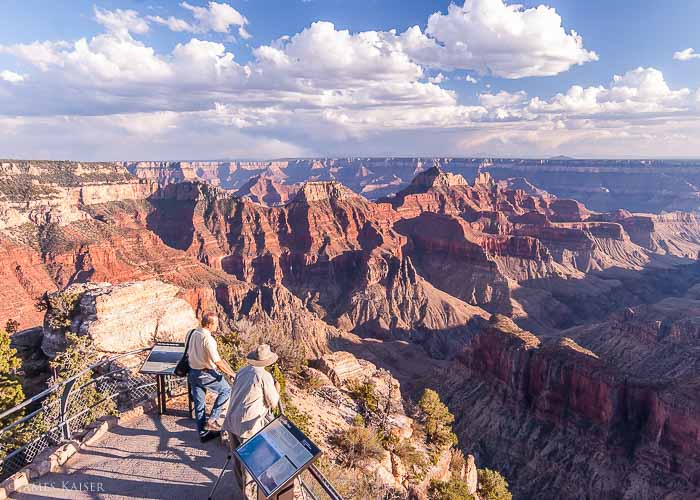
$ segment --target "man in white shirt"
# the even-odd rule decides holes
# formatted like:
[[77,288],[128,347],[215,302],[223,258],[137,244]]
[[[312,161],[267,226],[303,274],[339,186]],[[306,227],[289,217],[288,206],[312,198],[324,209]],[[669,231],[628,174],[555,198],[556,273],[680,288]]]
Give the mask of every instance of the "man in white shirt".
[[[231,438],[230,445],[234,449],[251,437],[273,419],[272,410],[278,406],[280,398],[280,389],[279,385],[265,368],[275,363],[278,357],[267,344],[261,344],[247,356],[248,365],[239,370],[235,377],[231,394],[230,407],[222,428],[229,433]],[[236,498],[254,499],[254,482],[241,463],[234,458],[233,470],[240,492]]]
[[[220,357],[216,340],[211,333],[217,330],[219,325],[218,316],[213,312],[208,312],[203,315],[200,328],[193,330],[189,336],[187,350],[190,367],[190,371],[188,375],[194,406],[197,429],[202,443],[220,435],[221,427],[217,422],[224,406],[229,399],[231,388],[224,378],[221,372],[231,377],[235,377],[235,373],[227,362]],[[210,414],[207,419],[205,398],[207,390],[217,394]]]

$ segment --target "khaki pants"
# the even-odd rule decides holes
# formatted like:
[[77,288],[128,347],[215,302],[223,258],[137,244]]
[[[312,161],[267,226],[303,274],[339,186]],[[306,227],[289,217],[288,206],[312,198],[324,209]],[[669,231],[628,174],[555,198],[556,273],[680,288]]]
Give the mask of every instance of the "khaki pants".
[[234,476],[234,493],[233,498],[236,500],[257,500],[257,486],[253,478],[242,463],[238,460],[235,454],[233,454],[234,450],[240,446],[246,440],[241,440],[237,435],[229,434],[230,438],[229,443],[232,455],[232,464]]

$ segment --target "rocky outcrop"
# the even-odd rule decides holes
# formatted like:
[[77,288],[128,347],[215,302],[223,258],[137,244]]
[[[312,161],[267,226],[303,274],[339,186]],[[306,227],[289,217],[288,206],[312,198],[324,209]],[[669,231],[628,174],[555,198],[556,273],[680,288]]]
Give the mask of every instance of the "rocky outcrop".
[[153,280],[115,285],[104,283],[76,284],[49,297],[48,305],[61,303],[61,307],[49,307],[45,322],[42,349],[47,356],[52,357],[65,346],[65,335],[67,331],[90,337],[96,350],[106,353],[121,353],[149,346],[158,341],[183,341],[187,332],[199,324],[191,306],[184,300],[178,297],[179,287]]
[[[439,450],[431,450],[420,427],[420,423],[408,415],[404,407],[405,394],[399,381],[387,371],[366,360],[358,359],[349,352],[334,352],[324,356],[317,365],[333,375],[334,385],[324,385],[318,388],[306,389],[292,385],[290,399],[297,409],[305,414],[313,424],[309,432],[314,440],[324,451],[326,457],[345,463],[348,457],[343,456],[348,450],[339,449],[334,440],[352,425],[368,426],[371,433],[381,432],[386,437],[381,456],[362,461],[345,474],[355,473],[363,477],[365,482],[373,482],[382,489],[389,489],[407,498],[427,498],[427,490],[431,480],[449,480],[451,472],[452,451],[449,447]],[[368,413],[363,402],[353,390],[363,384],[368,387],[377,408]],[[352,376],[340,377],[345,367],[351,367]],[[347,489],[347,480],[339,479]],[[364,423],[358,424],[358,419]]]
[[299,188],[299,185],[290,185],[279,182],[273,177],[265,175],[259,175],[252,178],[245,184],[235,192],[236,196],[242,197],[259,204],[267,206],[279,206],[284,205],[290,201],[296,194]]
[[693,213],[674,212],[660,215],[648,215],[624,213],[618,213],[613,216],[623,227],[633,242],[653,252],[658,254],[697,259],[700,251],[700,246],[697,239],[700,235],[700,220],[697,215]]
[[337,351],[323,356],[316,361],[316,366],[321,372],[326,374],[335,385],[339,386],[350,380],[362,378],[363,370],[356,357],[350,353],[341,351]]

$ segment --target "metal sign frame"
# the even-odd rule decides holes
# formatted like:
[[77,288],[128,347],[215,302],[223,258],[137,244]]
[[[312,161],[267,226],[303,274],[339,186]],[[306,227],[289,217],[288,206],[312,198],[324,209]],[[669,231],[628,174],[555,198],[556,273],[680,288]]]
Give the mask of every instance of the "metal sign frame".
[[[156,377],[157,397],[157,403],[158,413],[162,415],[167,413],[167,397],[170,393],[170,377],[175,377],[174,371],[177,364],[185,353],[186,344],[182,342],[157,342],[151,348],[148,355],[139,369],[139,373],[154,375]],[[167,363],[173,365],[167,369],[156,370],[147,368],[148,363],[157,363],[150,359],[154,352],[175,352],[179,354],[177,361]],[[193,404],[189,382],[189,378],[187,377],[188,406],[190,415],[193,413]],[[158,346],[165,347],[178,348],[178,350],[164,351],[157,351]]]
[[[139,371],[141,373],[157,375],[174,375],[174,371],[175,367],[185,352],[185,342],[157,342],[152,347],[148,355],[142,365]],[[160,346],[167,347],[177,347],[182,349],[180,356],[171,369],[165,370],[153,370],[145,369],[146,365],[151,362],[151,356],[155,353],[159,352],[156,348]],[[172,352],[180,352],[178,351],[169,351]]]
[[[263,428],[242,444],[234,451],[235,456],[243,465],[253,478],[258,486],[259,490],[264,493],[265,498],[272,497],[297,477],[314,463],[322,454],[321,449],[292,422],[283,415],[281,415],[266,424]],[[294,473],[283,483],[278,485],[273,490],[269,491],[267,487],[259,481],[255,473],[241,456],[239,451],[247,446],[258,436],[265,432],[273,423],[281,423],[296,439],[311,455],[310,459],[300,466],[292,463],[296,469]]]

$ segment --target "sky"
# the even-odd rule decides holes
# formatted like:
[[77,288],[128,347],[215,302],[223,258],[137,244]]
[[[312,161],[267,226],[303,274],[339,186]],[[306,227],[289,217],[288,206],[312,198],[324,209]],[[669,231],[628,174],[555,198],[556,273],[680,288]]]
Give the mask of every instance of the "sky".
[[115,160],[254,159],[323,156],[450,156],[624,158],[700,158],[700,1],[664,2],[652,0],[551,0],[546,3],[493,0],[424,1],[406,0],[231,0],[227,2],[135,0],[3,0],[0,10],[0,158]]

